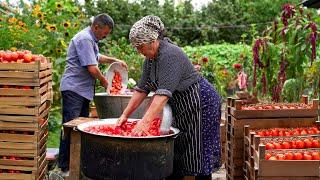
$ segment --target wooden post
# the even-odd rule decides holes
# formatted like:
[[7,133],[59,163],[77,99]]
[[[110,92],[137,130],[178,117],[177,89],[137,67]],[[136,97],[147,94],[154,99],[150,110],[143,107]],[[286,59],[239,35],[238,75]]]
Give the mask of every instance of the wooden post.
[[244,125],[244,138],[245,136],[249,137],[249,132],[250,126],[248,125]]
[[241,110],[242,105],[242,101],[240,100],[236,100],[235,103],[235,109],[237,110]]
[[259,145],[258,152],[259,150],[259,162],[261,160],[265,160],[265,152],[266,148],[265,150],[265,145]]
[[70,172],[68,177],[65,178],[68,180],[76,180],[80,179],[80,161],[81,143],[81,139],[80,132],[75,130],[75,126],[76,127],[80,124],[91,121],[96,120],[98,119],[93,118],[86,118],[80,117],[63,124],[64,131],[67,133],[68,131],[72,132],[70,134],[70,157],[69,168]]
[[228,97],[227,100],[227,106],[230,106],[231,108],[232,104],[232,97]]
[[257,150],[258,149],[260,142],[260,137],[261,136],[257,135],[252,136],[254,137],[254,146]]
[[308,104],[308,96],[306,95],[302,95],[301,99],[301,103]]
[[313,103],[312,109],[313,108],[314,109],[318,109],[318,104],[319,106],[318,102],[319,104],[318,100],[319,101],[318,99],[313,99],[312,103]]

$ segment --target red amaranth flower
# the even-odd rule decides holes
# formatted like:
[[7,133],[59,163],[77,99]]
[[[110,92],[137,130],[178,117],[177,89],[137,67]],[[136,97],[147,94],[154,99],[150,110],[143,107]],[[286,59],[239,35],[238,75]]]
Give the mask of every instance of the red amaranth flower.
[[241,70],[242,69],[242,65],[238,63],[234,63],[236,64],[233,64],[233,68],[237,70]]
[[207,63],[209,61],[208,57],[203,57],[202,60],[203,63]]

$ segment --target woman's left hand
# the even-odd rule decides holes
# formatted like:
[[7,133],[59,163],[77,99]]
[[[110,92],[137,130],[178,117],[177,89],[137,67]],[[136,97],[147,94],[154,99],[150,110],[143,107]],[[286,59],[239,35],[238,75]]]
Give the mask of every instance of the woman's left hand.
[[140,122],[139,120],[135,128],[133,129],[131,134],[133,135],[131,136],[146,136],[151,135],[148,132],[150,128],[151,125],[152,124],[144,120],[140,120]]
[[122,66],[128,70],[128,67],[125,61],[118,59],[117,58],[117,62],[121,63]]

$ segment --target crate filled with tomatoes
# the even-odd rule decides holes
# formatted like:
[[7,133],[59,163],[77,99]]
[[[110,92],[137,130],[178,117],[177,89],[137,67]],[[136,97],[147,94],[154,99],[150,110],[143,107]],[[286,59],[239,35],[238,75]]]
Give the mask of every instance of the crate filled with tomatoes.
[[38,55],[26,50],[21,51],[0,51],[0,179],[6,178],[13,179],[38,179],[43,173],[47,163],[44,159],[46,151],[46,145],[48,134],[48,114],[51,108],[52,94],[52,64],[49,59],[42,55]]
[[[287,128],[269,128],[253,129],[249,126],[245,126],[245,141],[247,141],[249,145],[249,154],[247,155],[248,159],[245,160],[245,176],[249,179],[320,179],[320,174],[319,170],[320,164],[320,129],[318,124],[314,123],[307,125],[306,124],[299,126]],[[299,169],[299,171],[294,171],[295,169]]]
[[[301,103],[254,103],[245,99],[228,98],[226,110],[225,114],[227,119],[226,126],[226,153],[228,157],[226,161],[227,173],[227,177],[231,176],[233,179],[243,177],[249,172],[250,156],[250,141],[246,138],[244,126],[248,125],[252,128],[260,129],[273,128],[281,128],[302,127],[309,126],[317,121],[317,114],[318,100],[309,101],[307,96],[303,96],[301,99]],[[243,172],[236,175],[238,176],[232,176],[232,172]],[[231,169],[229,172],[227,168]],[[264,108],[265,105],[268,108]]]
[[313,117],[317,115],[318,101],[317,99],[313,99],[309,104],[306,96],[305,96],[303,97],[302,98],[302,102],[296,103],[263,103],[247,104],[247,102],[243,100],[234,100],[233,106],[230,109],[230,114],[234,117],[238,119],[264,118],[269,118],[292,117]]
[[[0,156],[0,161],[6,163],[1,163],[0,166],[0,179],[11,179],[36,180],[45,179],[45,178],[47,171],[48,165],[45,158],[45,154],[43,154],[40,158],[36,158],[24,156],[12,156],[8,157]],[[37,166],[32,165],[37,163]]]

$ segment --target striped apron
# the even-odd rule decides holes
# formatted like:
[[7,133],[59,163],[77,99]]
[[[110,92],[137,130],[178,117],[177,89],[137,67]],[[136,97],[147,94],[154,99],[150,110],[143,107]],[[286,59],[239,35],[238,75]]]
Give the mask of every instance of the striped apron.
[[[169,101],[173,111],[174,121],[172,126],[178,128],[182,132],[175,141],[174,154],[174,174],[180,176],[184,176],[188,175],[193,176],[208,175],[220,168],[221,164],[220,159],[221,155],[220,138],[221,101],[220,97],[211,84],[205,79],[201,77],[198,82],[192,85],[186,90],[181,92],[175,91]],[[152,91],[157,90],[157,81],[153,82],[149,80],[148,85]]]

